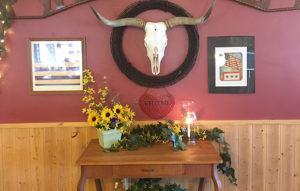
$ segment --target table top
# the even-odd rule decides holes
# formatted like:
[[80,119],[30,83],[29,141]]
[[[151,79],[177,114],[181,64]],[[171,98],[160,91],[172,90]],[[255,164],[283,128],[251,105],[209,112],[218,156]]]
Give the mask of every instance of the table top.
[[150,165],[161,164],[165,165],[170,164],[218,164],[222,162],[222,160],[210,141],[197,141],[195,145],[187,145],[186,150],[176,152],[172,147],[171,143],[164,144],[158,143],[152,145],[152,147],[141,147],[137,150],[131,151],[126,150],[122,150],[118,152],[103,152],[103,149],[100,147],[97,139],[93,139],[89,144],[81,156],[77,161],[77,165]]

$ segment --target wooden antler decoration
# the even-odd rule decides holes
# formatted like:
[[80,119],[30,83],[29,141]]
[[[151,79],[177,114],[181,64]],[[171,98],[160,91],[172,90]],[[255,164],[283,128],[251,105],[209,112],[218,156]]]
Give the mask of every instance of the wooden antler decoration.
[[55,0],[56,8],[56,10],[51,10],[51,0],[40,0],[43,6],[44,10],[44,15],[40,16],[16,16],[13,9],[12,4],[16,3],[19,0],[0,0],[0,61],[1,61],[6,52],[5,45],[5,36],[7,31],[10,26],[11,22],[11,20],[20,19],[43,19],[61,12],[76,6],[89,2],[93,1],[95,0],[74,0],[74,3],[68,4],[70,5],[65,5],[63,4],[63,0]]
[[252,7],[263,11],[270,12],[284,11],[299,10],[300,8],[300,0],[295,0],[294,7],[290,7],[274,8],[269,8],[270,2],[273,1],[283,1],[281,0],[233,0],[238,2]]
[[93,1],[95,0],[75,0],[75,2],[71,4],[64,6],[62,0],[55,0],[55,1],[57,8],[56,10],[51,10],[50,7],[50,0],[40,0],[43,6],[44,10],[44,15],[40,16],[13,16],[8,19],[42,19],[56,14],[62,12],[66,10],[82,4]]

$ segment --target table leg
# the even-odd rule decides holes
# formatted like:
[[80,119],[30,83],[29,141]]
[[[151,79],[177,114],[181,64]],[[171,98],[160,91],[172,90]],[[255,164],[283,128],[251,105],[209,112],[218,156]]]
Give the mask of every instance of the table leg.
[[199,187],[198,186],[198,191],[203,191],[204,189],[204,182],[205,178],[200,178]]
[[214,185],[214,189],[215,191],[219,191],[223,190],[221,188],[221,183],[218,176],[217,168],[217,164],[214,164],[212,170],[212,178]]
[[100,179],[95,179],[96,186],[96,190],[98,191],[102,191],[101,183]]
[[81,176],[77,187],[77,191],[84,191],[84,187],[86,180],[87,176],[87,172],[85,171],[87,171],[87,167],[85,166],[81,166]]

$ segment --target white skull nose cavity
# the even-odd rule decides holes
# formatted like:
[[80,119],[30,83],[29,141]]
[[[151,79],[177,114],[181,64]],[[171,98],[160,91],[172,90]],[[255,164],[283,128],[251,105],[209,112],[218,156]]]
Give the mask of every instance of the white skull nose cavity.
[[154,54],[157,55],[158,55],[158,49],[156,45],[154,48]]
[[159,59],[158,48],[156,47],[154,47],[153,60],[152,68],[152,72],[154,75],[158,75],[160,71],[159,64]]

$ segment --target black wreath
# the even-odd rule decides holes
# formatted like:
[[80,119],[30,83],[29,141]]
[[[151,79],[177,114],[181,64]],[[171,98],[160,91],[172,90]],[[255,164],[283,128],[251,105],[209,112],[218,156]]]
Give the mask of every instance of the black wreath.
[[[196,60],[199,48],[199,37],[197,27],[193,25],[184,25],[186,30],[188,34],[189,41],[188,52],[186,57],[183,63],[174,71],[166,75],[162,76],[150,76],[143,73],[139,71],[128,62],[123,52],[122,47],[122,38],[126,27],[117,27],[113,28],[111,36],[111,51],[114,59],[121,72],[126,75],[129,79],[142,86],[155,88],[164,87],[172,85],[176,83],[182,79],[190,72],[194,65]],[[157,9],[169,12],[175,16],[191,17],[192,16],[182,8],[175,4],[167,1],[159,0],[152,1],[149,0],[145,1],[140,1],[131,5],[124,10],[118,18],[135,17],[139,14],[143,12],[148,10]]]

